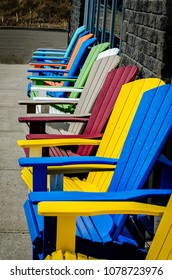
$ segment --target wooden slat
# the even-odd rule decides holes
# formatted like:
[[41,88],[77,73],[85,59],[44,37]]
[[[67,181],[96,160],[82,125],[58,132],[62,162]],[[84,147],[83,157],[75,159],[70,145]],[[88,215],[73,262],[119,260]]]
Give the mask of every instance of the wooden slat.
[[[110,115],[113,109],[115,103],[120,92],[122,85],[131,81],[135,78],[138,72],[138,68],[135,66],[125,66],[127,67],[123,67],[116,69],[110,71],[105,81],[103,86],[100,91],[90,118],[89,122],[86,127],[84,133],[88,134],[101,133],[103,132],[108,121]],[[91,154],[92,147],[79,147],[77,153],[81,155],[87,155]]]
[[[129,83],[123,86],[119,96],[118,97],[116,104],[110,118],[100,145],[96,155],[98,156],[102,156],[119,158],[120,154],[128,132],[136,111],[139,103],[145,90],[151,89],[165,83],[162,80],[154,78],[149,78],[147,79],[142,79]],[[114,173],[92,173],[87,177],[88,181],[99,186],[99,189],[103,191],[107,190],[108,187],[113,174]]]
[[[92,112],[92,109],[95,101],[103,84],[106,77],[109,71],[116,68],[119,63],[120,59],[119,56],[108,56],[110,57],[105,57],[96,61],[95,62],[90,72],[89,77],[85,85],[78,104],[76,107],[75,112],[77,114],[83,112],[88,113]],[[70,124],[68,131],[74,133],[74,134],[78,134],[82,131],[83,125],[77,124]]]

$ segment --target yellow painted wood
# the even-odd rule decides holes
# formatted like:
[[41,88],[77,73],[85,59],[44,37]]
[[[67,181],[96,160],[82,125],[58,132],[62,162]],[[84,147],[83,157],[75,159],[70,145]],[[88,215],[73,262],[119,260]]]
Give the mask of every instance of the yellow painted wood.
[[114,170],[115,168],[115,166],[110,164],[85,164],[79,165],[78,164],[74,165],[62,166],[48,167],[48,174],[56,174],[60,173],[66,174],[77,173],[81,173],[85,172],[86,173],[91,171],[91,170],[95,171],[100,172],[104,170]]
[[[67,250],[75,251],[75,247],[76,229],[76,218],[74,215],[69,218],[62,215],[63,216],[58,216],[57,220],[56,239],[56,250],[57,250],[61,249],[63,252]],[[66,233],[69,233],[70,231],[70,234],[68,234],[66,239]]]
[[29,156],[32,157],[42,157],[42,147],[38,146],[32,146],[32,147],[29,151]]
[[86,181],[82,180],[82,181],[77,178],[78,177],[72,178],[72,180],[68,177],[64,177],[64,191],[74,191],[91,192],[99,192],[99,190],[97,186],[89,183]]
[[[92,164],[94,165],[88,164],[85,164],[81,165],[74,165],[66,166],[48,167],[48,171],[47,182],[47,189],[49,189],[50,185],[50,176],[48,175],[57,174],[68,174],[77,173],[90,172],[90,170],[101,172],[104,170],[114,170],[114,165],[104,165],[102,164],[98,165]],[[84,191],[101,191],[95,186],[85,181],[81,181],[77,178],[73,178],[72,180],[67,177],[64,177],[64,190],[69,191],[69,190]],[[32,173],[32,168],[26,168],[26,167],[21,170],[22,175],[21,176],[23,180],[31,191],[32,191],[32,178],[33,180]],[[68,182],[69,180],[69,184],[65,184]],[[74,182],[76,179],[76,183]]]
[[64,259],[67,260],[77,260],[77,256],[75,252],[67,251],[64,253]]
[[[64,253],[67,249],[68,250],[75,252],[75,246],[76,224],[76,217],[79,216],[100,215],[103,214],[142,214],[158,216],[162,216],[165,212],[167,217],[171,212],[171,205],[167,207],[135,202],[78,202],[74,201],[70,202],[40,202],[38,205],[38,214],[45,216],[57,216],[58,222],[57,226],[56,251],[61,249]],[[166,243],[162,257],[158,259],[167,259],[167,254],[171,256],[171,248],[172,244],[170,243],[172,231],[170,233],[170,237],[166,238],[166,233],[163,237],[163,233],[162,229],[159,236],[158,230],[155,236],[155,240],[148,254],[147,259],[156,259],[155,249],[159,254],[162,242],[164,245],[164,239]],[[167,232],[166,229],[168,225],[164,228],[164,223],[168,222],[168,217],[163,220],[165,214],[162,218],[163,222],[160,226]],[[158,242],[160,238],[161,242]],[[170,250],[167,251],[168,247]]]
[[[41,215],[45,216],[49,216],[68,217],[70,221],[74,216],[87,216],[91,215],[112,214],[142,214],[158,216],[162,216],[165,210],[165,206],[150,205],[152,204],[133,202],[122,202],[124,201],[118,202],[100,202],[96,201],[92,202],[88,201],[84,202],[84,201],[80,202],[76,201],[70,201],[65,202],[40,202],[38,205],[38,213]],[[66,222],[68,221],[67,219]],[[68,231],[63,231],[66,232]]]
[[[171,216],[172,208],[172,195],[166,207],[162,206],[152,205],[143,203],[131,202],[74,202],[76,201],[69,202],[40,202],[38,205],[38,210],[40,215],[49,216],[57,216],[58,218],[62,217],[62,226],[65,220],[65,228],[67,223],[69,223],[72,218],[73,227],[69,226],[69,234],[65,235],[67,240],[73,231],[73,236],[75,236],[75,228],[74,224],[76,221],[74,217],[77,216],[100,215],[101,214],[141,214],[158,216],[162,216],[160,223],[156,232],[150,248],[147,255],[146,260],[172,260],[172,214]],[[75,246],[75,237],[73,240],[73,249]],[[62,227],[62,233],[64,233],[64,229]],[[66,242],[63,240],[64,244]],[[59,226],[61,225],[59,222]],[[72,250],[73,252],[76,250]]]
[[62,146],[79,145],[99,145],[101,141],[101,140],[88,139],[80,138],[75,139],[71,138],[67,138],[69,139],[46,139],[28,140],[18,140],[17,143],[19,147],[23,148],[40,147],[47,147]]
[[59,250],[54,252],[50,255],[47,255],[45,259],[46,260],[63,260],[64,259],[62,250]]
[[26,168],[26,167],[22,169],[21,174],[22,179],[23,179],[30,191],[32,191],[32,178],[33,180],[32,173],[32,168]]
[[54,252],[50,255],[46,255],[48,256],[44,259],[47,260],[95,260],[94,258],[78,253],[73,252],[68,250],[63,253],[62,250],[59,250]]
[[[32,167],[26,167],[22,169],[21,172],[21,177],[22,179],[25,183],[31,192],[33,190],[32,185],[33,185],[32,182],[33,178],[32,173]],[[50,177],[48,174],[47,179],[47,190],[51,189],[50,188]]]
[[151,259],[164,260],[171,259],[172,261],[172,213],[172,195],[165,210],[164,214],[158,227],[156,232],[155,237],[152,243],[147,256],[147,259]]
[[49,255],[47,255],[45,259],[46,260],[52,260],[52,257]]
[[[108,123],[101,142],[97,152],[96,156],[101,156],[119,158],[121,151],[123,146],[131,124],[140,101],[144,92],[150,89],[158,86],[164,84],[163,80],[152,78],[148,78],[146,79],[142,79],[131,82],[124,85],[121,90]],[[97,173],[93,172],[89,174],[88,179],[89,182],[97,185],[101,191],[107,191],[109,184],[113,174],[113,172]]]

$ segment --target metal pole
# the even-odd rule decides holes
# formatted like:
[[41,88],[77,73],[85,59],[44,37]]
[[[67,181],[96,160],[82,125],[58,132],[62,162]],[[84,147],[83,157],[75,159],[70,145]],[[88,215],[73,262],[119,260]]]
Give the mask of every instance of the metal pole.
[[116,16],[117,8],[117,1],[119,0],[113,0],[112,3],[111,19],[110,34],[110,48],[113,48],[114,46],[114,37],[115,33],[114,35],[115,29]]
[[95,21],[96,15],[95,17],[96,9],[96,0],[93,0],[92,3],[92,10],[91,25],[91,32],[95,34]]
[[87,25],[86,26],[88,30],[89,25],[88,18],[89,20],[88,16],[89,12],[88,14],[89,8],[89,4],[90,0],[85,0],[84,13],[84,20],[83,25]]
[[93,31],[93,21],[92,23],[93,19],[93,13],[94,9],[93,8],[94,4],[94,0],[90,0],[88,13],[89,25],[89,29],[92,33]]
[[103,18],[102,29],[101,42],[105,42],[106,28],[107,15],[108,1],[109,0],[104,0],[104,11]]
[[122,7],[122,14],[121,19],[120,34],[120,41],[119,45],[120,55],[122,51],[122,42],[123,28],[124,15],[125,9],[125,0],[123,0]]
[[99,25],[100,11],[100,6],[101,0],[97,0],[96,16],[95,29],[95,34],[96,38],[99,38]]

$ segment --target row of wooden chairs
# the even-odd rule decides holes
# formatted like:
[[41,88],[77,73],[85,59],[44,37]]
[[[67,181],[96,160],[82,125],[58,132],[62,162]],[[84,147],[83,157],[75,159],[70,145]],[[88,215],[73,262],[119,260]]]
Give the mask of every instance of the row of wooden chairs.
[[[172,88],[170,84],[165,85],[163,81],[157,78],[136,79],[139,69],[135,66],[116,67],[120,61],[119,55],[114,53],[104,55],[95,61],[102,49],[100,47],[78,99],[83,104],[77,111],[78,105],[70,113],[60,115],[47,113],[43,115],[35,114],[37,105],[56,105],[55,109],[59,109],[59,98],[40,100],[19,101],[19,103],[27,105],[29,115],[19,118],[20,123],[28,123],[29,131],[25,140],[19,140],[18,145],[23,148],[27,156],[19,159],[22,177],[29,188],[29,194],[24,206],[32,243],[33,259],[149,259],[172,259],[171,243],[172,233],[172,220],[170,214],[172,203],[170,196],[172,192],[171,185],[171,163],[163,154],[163,149],[171,133],[172,125],[172,97]],[[72,122],[67,131],[58,127],[53,134],[46,132],[47,124]],[[42,91],[57,90],[61,92],[67,87],[68,93],[72,87],[66,86],[42,86],[36,85],[32,90]],[[148,182],[150,174],[156,177],[155,166],[160,166],[158,186]],[[153,215],[162,217],[157,230],[152,235],[152,219]],[[151,245],[148,251],[145,247],[145,231],[149,233]],[[45,81],[48,76],[41,77],[37,76],[31,80],[41,79]],[[86,109],[79,117],[85,102]],[[69,102],[68,96],[60,102]],[[90,51],[94,50],[97,46],[93,46]],[[147,203],[149,197],[152,203]],[[43,55],[37,51],[38,56]],[[65,103],[60,103],[66,108]],[[140,239],[138,232],[142,235]],[[56,81],[56,76],[52,82]],[[144,242],[140,240],[144,237]]]

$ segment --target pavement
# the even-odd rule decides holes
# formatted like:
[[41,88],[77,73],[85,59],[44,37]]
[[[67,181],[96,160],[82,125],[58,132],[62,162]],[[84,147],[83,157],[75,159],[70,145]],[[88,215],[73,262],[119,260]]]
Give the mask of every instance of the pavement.
[[[26,91],[28,82],[27,78],[27,70],[29,67],[28,63],[22,61],[23,64],[0,64],[0,146],[0,188],[1,192],[0,197],[0,260],[32,260],[32,255],[31,242],[24,213],[23,206],[28,194],[28,190],[21,178],[20,168],[18,164],[18,158],[25,156],[23,150],[17,146],[16,141],[20,139],[25,139],[25,133],[22,126],[18,121],[18,117],[25,115],[26,111],[25,106],[18,105],[18,100],[26,98]],[[29,48],[28,38],[32,39],[29,31],[29,36],[25,36],[25,42],[23,42],[22,53],[20,42],[17,37],[13,38],[18,41],[18,49],[16,41],[14,42],[15,50],[10,52],[7,43],[4,55],[8,52],[7,59],[11,62],[10,55],[20,56],[21,54],[26,59],[24,51],[24,45],[25,45],[28,57],[30,58],[33,50],[34,42],[31,43],[32,47]],[[47,47],[47,40],[48,32],[46,32],[47,36],[44,36],[44,42],[41,35],[40,37],[42,41],[36,41],[35,49],[37,45]],[[65,48],[66,42],[65,35],[59,45],[53,46],[57,48],[64,46]],[[4,35],[4,47],[7,39]],[[3,43],[1,40],[1,47]],[[10,31],[9,34],[11,36]]]
[[24,214],[23,204],[27,197],[28,190],[24,183],[20,177],[20,168],[18,164],[18,158],[24,156],[23,151],[17,146],[16,141],[25,138],[24,130],[18,121],[18,117],[24,115],[26,111],[26,107],[18,105],[18,99],[23,99],[25,94],[28,81],[26,80],[28,65],[18,65],[0,64],[0,94],[1,98],[0,105],[0,191],[1,189],[0,201],[0,260],[23,260],[32,259],[30,238]]

